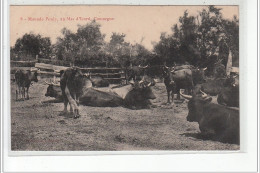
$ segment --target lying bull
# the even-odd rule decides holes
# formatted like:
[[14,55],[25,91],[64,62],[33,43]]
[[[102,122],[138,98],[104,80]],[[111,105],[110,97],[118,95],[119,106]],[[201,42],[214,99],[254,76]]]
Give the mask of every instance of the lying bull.
[[92,86],[95,87],[108,87],[109,85],[109,81],[101,77],[96,76],[98,77],[93,77],[89,76],[90,81],[92,82]]
[[147,85],[142,81],[135,81],[137,82],[133,83],[130,85],[123,86],[115,88],[115,87],[111,90],[120,96],[124,101],[124,106],[125,106],[132,109],[140,109],[150,107],[148,106],[152,103],[148,100],[150,99],[154,99],[156,98],[152,91],[151,87],[151,83],[147,84]]
[[[147,99],[155,99],[155,97],[151,90],[150,85],[152,84],[149,84],[146,86],[139,85],[135,86],[134,87],[135,83],[131,85],[121,86],[113,89],[112,92],[108,92],[100,91],[99,90],[87,87],[85,87],[84,86],[82,95],[79,98],[79,103],[83,105],[89,106],[106,107],[125,106],[129,108],[143,108],[150,104],[149,100]],[[63,100],[61,88],[57,85],[49,84],[46,95],[44,96],[56,97],[55,101],[51,101],[54,102],[62,102]]]
[[225,86],[220,92],[217,99],[218,103],[222,105],[225,105],[233,107],[239,107],[239,85],[238,76],[234,76],[229,78],[228,79]]
[[187,117],[187,121],[192,122],[198,122],[200,131],[203,136],[211,137],[219,141],[231,143],[239,143],[239,110],[212,103],[211,104],[212,97],[207,97],[204,92],[202,97],[186,95],[180,92],[181,96],[189,100],[188,105],[189,112]]
[[206,93],[212,96],[215,96],[219,94],[224,87],[226,82],[226,78],[221,78],[217,79],[207,79],[205,83],[199,84],[197,84],[194,88],[194,93],[199,94],[201,90]]
[[[79,103],[86,106],[106,107],[113,107],[122,106],[123,104],[123,99],[116,94],[111,92],[108,92],[100,91],[90,87],[84,87],[82,92],[83,92],[81,96],[79,98]],[[48,85],[47,91],[45,95],[47,97],[53,97],[56,99],[49,102],[63,102],[63,98],[62,93],[60,86],[52,83],[48,83],[46,82],[49,86]]]

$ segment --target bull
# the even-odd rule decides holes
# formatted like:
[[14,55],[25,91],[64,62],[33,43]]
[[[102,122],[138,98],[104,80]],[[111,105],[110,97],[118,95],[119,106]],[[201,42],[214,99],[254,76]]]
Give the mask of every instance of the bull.
[[227,79],[226,83],[224,89],[223,87],[219,94],[217,100],[218,103],[222,105],[225,105],[233,107],[239,107],[239,79],[237,75],[236,75]]
[[90,75],[89,74],[89,78],[91,82],[93,87],[108,87],[109,85],[109,81],[101,77],[97,76],[98,77],[93,77]]
[[63,112],[67,113],[67,108],[68,102],[70,105],[70,111],[73,112],[74,116],[74,118],[79,118],[79,107],[78,109],[79,103],[79,98],[82,94],[83,88],[85,84],[85,79],[84,75],[79,68],[75,67],[70,67],[72,68],[67,68],[65,71],[61,70],[60,75],[61,75],[60,84],[62,92],[64,104],[64,108]]
[[187,117],[187,121],[192,122],[198,122],[200,131],[203,136],[212,138],[222,142],[235,143],[239,144],[239,110],[221,105],[213,103],[211,103],[212,98],[203,93],[202,98],[195,95],[191,96],[192,95],[186,95],[180,92],[181,96],[189,100],[188,105],[189,112]]
[[162,72],[164,80],[164,83],[166,87],[167,95],[168,98],[167,103],[170,103],[170,95],[172,99],[172,103],[173,102],[174,96],[174,94],[176,90],[176,84],[173,78],[173,76],[168,67],[164,66],[163,68],[163,72]]
[[17,70],[15,73],[15,81],[17,86],[16,91],[16,99],[17,101],[20,94],[23,101],[25,98],[25,91],[27,94],[26,99],[29,99],[29,88],[32,82],[38,82],[38,77],[37,79],[38,74],[37,71],[25,70]]
[[[84,86],[82,95],[79,98],[79,103],[82,105],[88,106],[103,107],[111,107],[122,106],[123,104],[123,99],[116,94],[112,92],[108,92],[100,91],[91,87],[85,87]],[[60,86],[56,85],[52,83],[47,83],[48,85],[47,91],[45,95],[46,96],[53,97],[56,99],[52,101],[50,102],[63,102],[63,98],[62,93]]]
[[[83,92],[81,96],[79,98],[79,102],[80,104],[88,106],[107,107],[124,106],[130,108],[144,108],[150,105],[150,103],[148,99],[155,99],[155,97],[150,87],[151,83],[147,84],[147,85],[142,81],[141,81],[130,85],[130,84],[123,86],[119,86],[115,87],[110,91],[106,92],[95,89],[88,86],[83,87]],[[62,92],[60,87],[51,83],[46,83],[49,85],[46,92],[45,96],[55,97],[57,99],[53,102],[61,102],[63,101]]]
[[217,79],[207,79],[205,83],[199,84],[197,84],[194,88],[194,93],[198,94],[199,92],[200,94],[200,90],[201,90],[208,94],[212,96],[214,96],[218,95],[225,86],[227,79],[225,78],[219,78]]
[[63,98],[62,91],[60,85],[54,84],[53,82],[51,83],[47,83],[46,81],[44,82],[48,85],[47,90],[45,94],[46,97],[53,97],[55,98],[55,102],[63,102]]
[[148,65],[143,67],[139,65],[140,66],[134,66],[127,70],[127,77],[128,75],[127,80],[129,81],[133,79],[133,81],[139,81],[143,79],[141,78],[145,75],[145,71],[148,67]]
[[[180,99],[180,95],[179,93],[180,89],[184,89],[189,93],[191,93],[193,88],[192,71],[189,69],[173,70],[169,67],[165,66],[163,68],[163,76],[164,78],[167,91],[167,93],[171,92],[172,96],[172,100],[173,99],[173,95],[174,93],[177,94],[177,99]],[[168,95],[168,103],[169,101],[169,93]]]
[[191,70],[192,74],[192,78],[194,86],[195,85],[200,84],[205,82],[205,71],[207,70],[207,66],[206,68],[201,68],[195,67],[192,65],[177,65],[179,66],[174,66],[172,70],[172,72],[178,71],[181,70]]
[[141,80],[142,81],[137,81],[133,83],[130,84],[132,85],[127,85],[120,87],[115,87],[111,90],[120,96],[124,101],[124,106],[131,109],[140,109],[149,107],[150,104],[151,106],[151,101],[150,103],[149,99],[154,99],[156,98],[152,91],[151,87],[151,83],[147,84],[146,84]]

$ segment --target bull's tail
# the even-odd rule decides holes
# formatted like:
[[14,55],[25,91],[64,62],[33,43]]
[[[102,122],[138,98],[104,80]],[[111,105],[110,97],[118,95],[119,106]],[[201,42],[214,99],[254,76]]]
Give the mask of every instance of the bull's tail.
[[78,118],[79,116],[79,110],[78,105],[76,101],[76,100],[73,99],[67,86],[65,88],[65,93],[68,100],[70,104],[74,109],[74,114],[75,112],[74,118]]

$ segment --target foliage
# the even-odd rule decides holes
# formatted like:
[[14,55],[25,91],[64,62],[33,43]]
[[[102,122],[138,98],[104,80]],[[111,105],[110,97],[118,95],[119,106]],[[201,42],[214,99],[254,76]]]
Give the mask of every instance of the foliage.
[[49,58],[52,51],[51,46],[51,42],[49,37],[41,37],[41,35],[36,35],[32,33],[30,33],[28,34],[23,35],[23,37],[18,39],[17,40],[14,47],[11,48],[11,57],[12,59],[23,60],[35,59],[37,54],[39,58]]
[[161,33],[160,41],[154,46],[154,50],[155,54],[159,56],[162,61],[169,65],[173,65],[174,63],[181,64],[188,63],[200,67],[208,67],[210,74],[214,69],[214,64],[221,61],[223,65],[226,65],[229,52],[229,50],[231,51],[235,60],[238,61],[239,43],[239,25],[237,17],[235,15],[232,21],[223,19],[221,9],[210,5],[207,9],[203,9],[197,16],[190,16],[188,12],[189,11],[185,11],[182,17],[179,18],[179,23],[172,26],[172,34],[166,35],[166,33]]

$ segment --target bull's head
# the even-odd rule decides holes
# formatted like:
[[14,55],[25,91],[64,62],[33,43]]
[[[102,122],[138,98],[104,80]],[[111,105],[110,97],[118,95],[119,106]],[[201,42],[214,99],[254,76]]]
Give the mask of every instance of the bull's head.
[[49,83],[45,81],[45,82],[48,86],[47,90],[45,94],[46,97],[56,97],[54,98],[61,96],[61,89],[59,84],[55,84],[54,82]]
[[226,79],[225,86],[228,87],[238,87],[239,85],[239,76],[237,75],[233,75],[231,76],[230,76]]
[[134,91],[138,93],[139,97],[140,97],[145,100],[146,99],[154,99],[156,98],[152,91],[151,87],[152,83],[151,82],[147,83],[142,80],[138,82],[137,81],[133,83],[129,83],[132,85]]
[[197,123],[201,118],[201,116],[203,112],[203,105],[207,103],[211,102],[212,98],[207,96],[207,94],[201,91],[199,91],[203,94],[201,96],[193,95],[194,96],[188,95],[183,94],[181,90],[180,91],[180,95],[184,98],[188,100],[189,100],[188,105],[189,112],[187,117],[187,121],[192,122],[196,121]]
[[163,77],[166,77],[169,73],[170,71],[170,67],[167,67],[165,64],[162,68],[162,73]]
[[29,75],[30,80],[36,82],[38,82],[38,69],[32,69],[32,68],[29,70],[27,70]]

